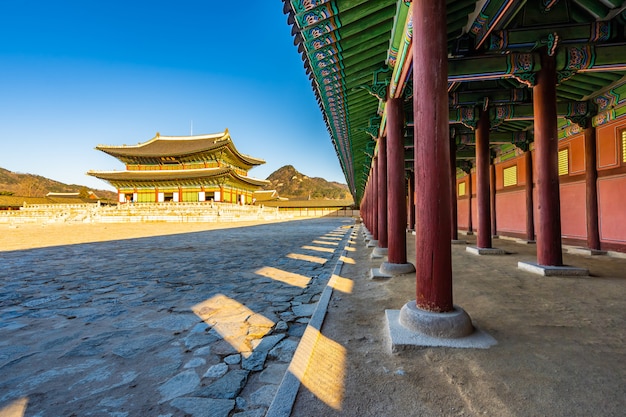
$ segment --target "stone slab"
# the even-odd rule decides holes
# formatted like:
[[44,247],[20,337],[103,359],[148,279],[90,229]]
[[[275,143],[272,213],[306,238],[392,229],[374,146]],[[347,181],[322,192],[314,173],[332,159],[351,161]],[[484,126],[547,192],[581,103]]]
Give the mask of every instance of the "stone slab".
[[486,349],[498,343],[492,336],[477,328],[471,335],[464,337],[451,339],[449,338],[440,338],[428,336],[410,330],[402,325],[399,320],[400,310],[385,310],[386,323],[389,336],[390,348],[392,353],[398,353],[407,350],[416,350],[428,347],[442,347],[465,348]]
[[468,243],[466,242],[468,241],[464,240],[453,239],[452,241],[451,239],[451,244],[454,245],[463,245]]
[[384,279],[388,279],[392,277],[391,275],[381,272],[379,268],[371,268],[370,271],[369,275],[370,279],[375,280]]
[[381,258],[388,255],[388,248],[385,248],[378,246],[373,249],[372,254],[371,253],[372,258],[377,257],[377,258]]
[[607,251],[597,250],[588,248],[578,247],[569,247],[568,249],[567,247],[567,252],[571,254],[585,255],[592,256],[603,255],[607,255]]
[[367,243],[366,247],[371,248],[377,247],[378,245],[378,240],[374,240],[372,239]]
[[522,270],[544,276],[588,276],[590,272],[586,269],[569,266],[548,266],[540,265],[536,263],[519,261],[518,264],[518,268]]
[[391,263],[387,261],[384,261],[379,269],[380,273],[389,275],[394,276],[407,274],[415,272],[415,266],[411,263],[405,263],[401,264]]
[[466,246],[466,251],[475,255],[505,255],[506,251],[496,248],[481,248],[474,246],[468,246],[467,248]]

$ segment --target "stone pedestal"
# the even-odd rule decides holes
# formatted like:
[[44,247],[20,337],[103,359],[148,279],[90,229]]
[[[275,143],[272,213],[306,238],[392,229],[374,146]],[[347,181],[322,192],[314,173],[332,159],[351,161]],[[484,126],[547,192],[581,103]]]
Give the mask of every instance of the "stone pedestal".
[[540,265],[536,263],[528,262],[524,262],[520,261],[518,264],[518,268],[522,270],[544,276],[588,276],[590,272],[586,269],[568,266],[550,266]]
[[411,263],[404,263],[400,264],[388,262],[383,262],[380,267],[380,272],[392,276],[401,275],[415,272],[415,266]]
[[391,349],[393,353],[411,349],[417,349],[427,346],[455,347],[460,348],[488,348],[497,343],[491,336],[474,327],[469,316],[462,308],[455,306],[453,311],[442,313],[431,312],[419,309],[414,301],[410,301],[399,310],[386,310],[386,317],[391,343]]
[[504,250],[496,248],[482,248],[474,246],[469,246],[465,248],[467,252],[477,255],[505,255],[506,253]]

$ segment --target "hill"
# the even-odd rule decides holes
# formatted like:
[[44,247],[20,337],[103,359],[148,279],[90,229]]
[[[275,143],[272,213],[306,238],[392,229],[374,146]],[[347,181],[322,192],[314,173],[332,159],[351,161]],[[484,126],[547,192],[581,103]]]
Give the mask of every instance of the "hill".
[[[37,175],[31,174],[17,173],[1,168],[0,169],[0,194],[27,197],[43,197],[50,192],[57,192],[61,193],[78,192],[86,195],[90,189],[86,186],[73,184],[66,184]],[[104,199],[105,198],[116,200],[116,193],[108,190],[93,190],[95,194]]]
[[309,177],[299,172],[292,165],[287,165],[280,168],[269,175],[267,179],[271,183],[264,187],[266,190],[276,190],[281,197],[286,197],[293,200],[304,200],[313,199],[317,200],[324,199],[350,199],[352,198],[347,185],[335,182],[330,182],[322,178],[316,177]]

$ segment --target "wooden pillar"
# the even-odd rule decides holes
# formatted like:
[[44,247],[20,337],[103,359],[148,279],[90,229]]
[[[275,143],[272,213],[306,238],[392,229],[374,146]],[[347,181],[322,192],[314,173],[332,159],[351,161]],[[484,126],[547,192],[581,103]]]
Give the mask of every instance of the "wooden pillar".
[[490,163],[490,195],[491,217],[491,232],[492,236],[497,236],[497,230],[496,197],[496,168],[494,163]]
[[524,155],[525,168],[526,172],[525,178],[526,184],[525,183],[526,205],[526,235],[527,241],[531,242],[535,240],[534,223],[534,216],[533,175],[532,153],[529,148]]
[[374,240],[378,240],[378,190],[377,186],[378,180],[378,156],[376,156],[372,159],[374,160],[370,178],[372,183],[371,182],[372,198],[372,228],[371,233]]
[[388,197],[387,192],[387,154],[386,137],[380,137],[378,140],[378,167],[377,171],[378,201],[378,248],[388,248],[388,234],[387,201]]
[[477,200],[478,221],[477,248],[492,248],[491,235],[490,196],[490,174],[489,161],[490,157],[489,150],[489,133],[490,125],[488,112],[481,110],[479,120],[475,132],[476,144],[476,148]]
[[407,263],[406,250],[406,199],[404,148],[403,138],[404,120],[403,98],[392,98],[387,100],[387,186],[388,204],[387,208],[388,214],[388,262],[394,264],[403,264]]
[[450,136],[450,158],[451,180],[451,187],[450,191],[451,199],[451,240],[455,241],[458,240],[458,222],[457,197],[456,174],[456,140]]
[[419,60],[419,65],[414,65],[413,75],[414,85],[414,129],[416,196],[416,306],[421,309],[436,312],[453,311],[450,230],[450,149],[449,142],[447,78],[448,73],[446,3],[442,1],[413,1],[413,23],[414,35],[412,45],[414,58]]
[[408,224],[410,230],[415,230],[415,187],[414,170],[410,170],[408,178]]
[[597,197],[597,170],[596,147],[596,130],[592,125],[584,129],[585,153],[586,183],[586,212],[587,234],[587,245],[589,249],[597,250],[601,250],[601,246],[599,234],[599,217]]
[[472,234],[473,232],[473,225],[472,206],[472,202],[473,198],[472,195],[473,193],[472,180],[471,167],[468,173],[468,207],[468,231],[467,229],[468,234]]
[[562,266],[562,254],[560,208],[560,194],[558,172],[558,148],[556,98],[556,85],[557,77],[555,67],[555,58],[542,51],[541,56],[541,69],[537,74],[537,82],[533,89],[533,103],[535,138],[536,177],[538,208],[537,264],[547,266]]

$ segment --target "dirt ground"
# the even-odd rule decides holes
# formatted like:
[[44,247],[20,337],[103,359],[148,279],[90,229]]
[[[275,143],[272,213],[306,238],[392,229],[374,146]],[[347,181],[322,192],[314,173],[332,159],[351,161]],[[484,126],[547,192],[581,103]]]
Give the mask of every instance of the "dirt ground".
[[14,227],[4,224],[0,226],[0,251],[20,250],[53,246],[136,238],[186,233],[209,230],[249,226],[277,222],[278,221],[260,221],[205,223],[181,223],[165,222],[143,223],[65,223],[40,225],[36,224],[25,224]]
[[[379,267],[380,261],[373,262],[360,234],[354,251],[347,253],[357,262],[344,264],[340,277],[354,281],[352,292],[334,291],[321,334],[335,345],[334,366],[319,367],[338,374],[334,384],[301,386],[291,416],[434,416],[625,416],[626,406],[626,259],[565,255],[565,264],[588,268],[592,277],[544,277],[518,270],[518,260],[536,261],[535,247],[500,239],[494,240],[494,246],[508,251],[506,256],[478,256],[467,253],[464,245],[453,245],[454,302],[468,312],[475,326],[495,337],[498,344],[488,349],[423,348],[391,355],[384,313],[385,309],[399,309],[407,302],[415,299],[415,276],[410,274],[376,282],[368,278],[369,267]],[[408,236],[408,260],[414,259],[414,236]]]

